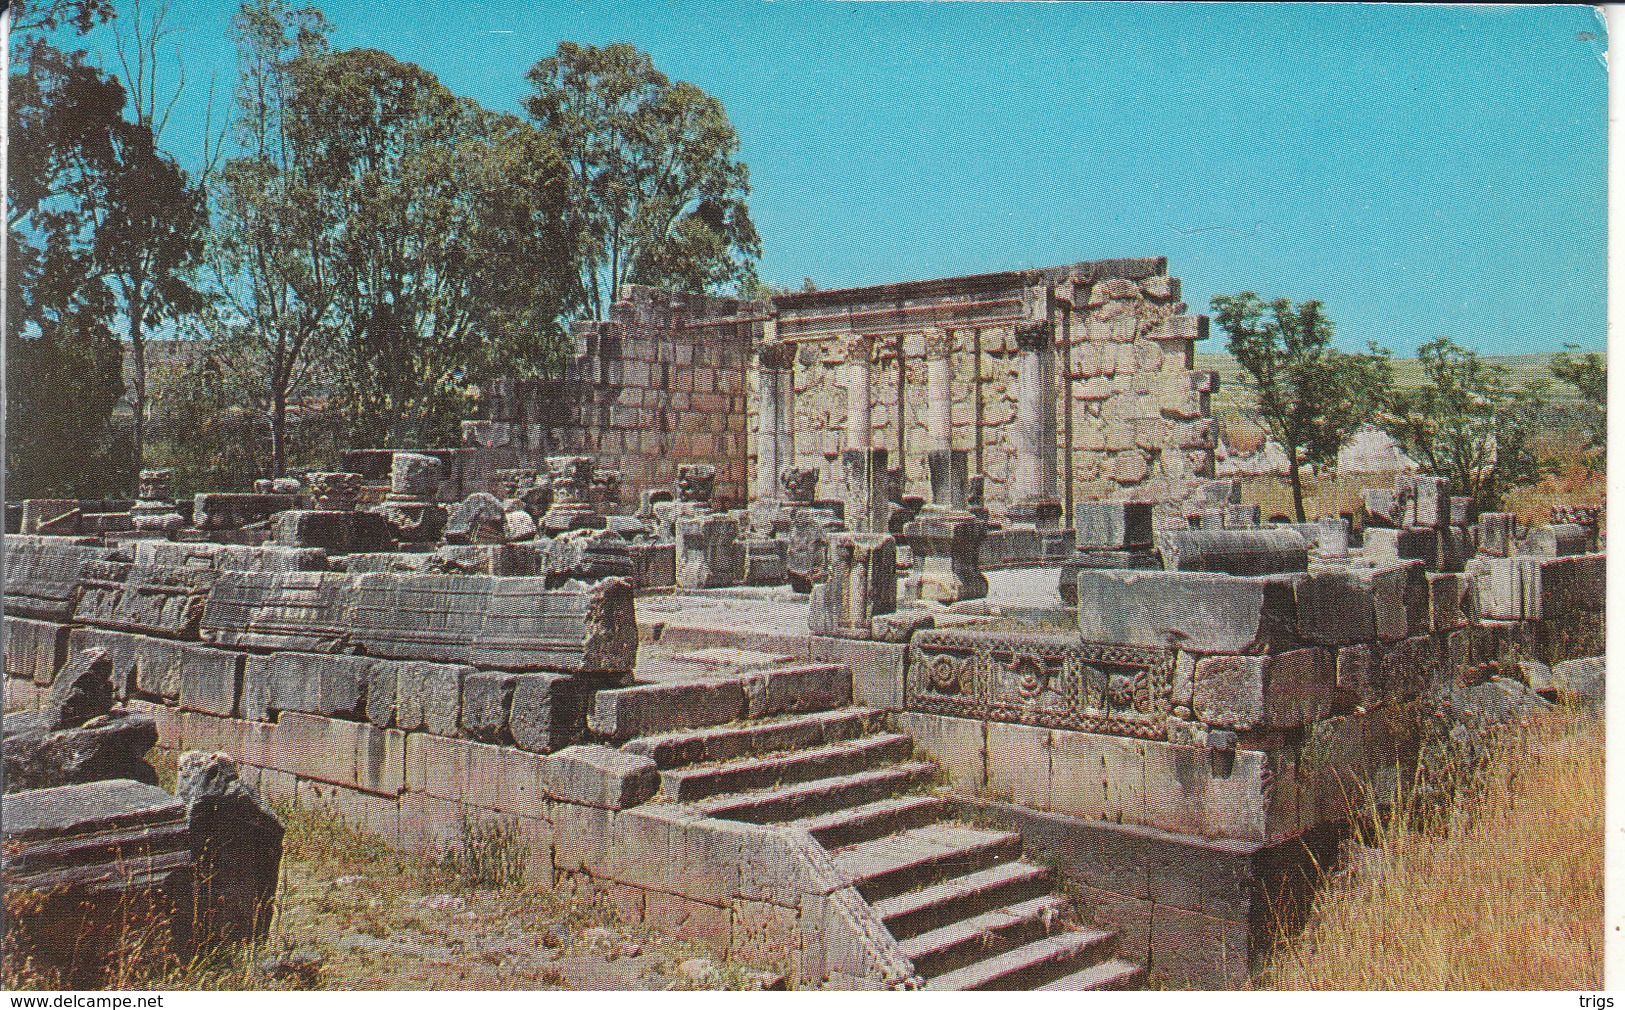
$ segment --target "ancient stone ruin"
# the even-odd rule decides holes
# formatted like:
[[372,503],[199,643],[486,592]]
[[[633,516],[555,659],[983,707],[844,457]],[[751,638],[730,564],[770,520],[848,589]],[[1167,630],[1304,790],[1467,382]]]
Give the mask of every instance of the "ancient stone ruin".
[[[1164,260],[1147,258],[736,302],[625,288],[609,322],[576,327],[577,357],[557,383],[496,383],[458,449],[352,451],[328,469],[246,494],[171,501],[160,480],[144,481],[141,502],[23,502],[5,557],[7,703],[45,711],[6,724],[9,777],[14,723],[36,753],[52,733],[84,735],[55,766],[129,769],[146,747],[228,754],[244,785],[277,802],[319,803],[400,847],[434,852],[474,821],[504,821],[525,841],[530,876],[613,905],[624,917],[739,958],[788,963],[799,986],[968,989],[1240,984],[1262,962],[1276,919],[1336,853],[1356,808],[1392,798],[1422,750],[1417,714],[1451,691],[1595,694],[1604,639],[1603,516],[1570,509],[1531,529],[1505,514],[1474,515],[1440,478],[1411,473],[1367,495],[1358,512],[1305,524],[1264,523],[1233,482],[1213,479],[1212,375],[1190,368],[1207,320],[1186,314]],[[219,764],[188,774],[177,801],[121,793],[108,808],[178,826],[185,801],[191,867],[234,863],[269,870],[216,830],[239,782]],[[255,906],[259,883],[213,891],[222,910]],[[123,714],[81,719],[85,698]]]

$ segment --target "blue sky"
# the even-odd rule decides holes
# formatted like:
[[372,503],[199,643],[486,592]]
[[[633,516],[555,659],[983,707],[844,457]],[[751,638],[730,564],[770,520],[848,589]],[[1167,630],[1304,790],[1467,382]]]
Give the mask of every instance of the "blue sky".
[[[627,40],[650,52],[659,68],[717,95],[735,123],[752,177],[751,209],[764,243],[760,274],[774,283],[846,286],[1123,256],[1166,255],[1194,310],[1203,311],[1212,293],[1243,291],[1324,300],[1346,348],[1375,339],[1403,353],[1441,334],[1490,354],[1605,346],[1606,29],[1590,7],[1507,7],[1029,3],[572,3],[475,0],[451,6],[333,2],[320,5],[337,27],[334,45],[378,47],[433,71],[452,89],[490,107],[519,112],[524,72],[566,38],[586,45]],[[235,75],[225,29],[235,6],[227,0],[175,0],[171,13],[190,83],[164,140],[184,161],[196,159],[209,74],[227,87]]]

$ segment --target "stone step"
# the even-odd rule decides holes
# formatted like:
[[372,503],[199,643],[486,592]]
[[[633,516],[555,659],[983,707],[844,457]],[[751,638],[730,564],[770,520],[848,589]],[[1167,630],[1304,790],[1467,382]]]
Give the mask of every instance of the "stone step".
[[710,816],[761,824],[787,821],[872,802],[927,783],[937,774],[937,765],[925,762],[906,762],[851,774],[752,792],[712,797],[694,804],[695,808]]
[[1050,891],[1054,874],[1047,868],[1020,861],[1012,861],[914,891],[875,901],[871,905],[894,937],[900,940],[987,911],[1025,900]]
[[1019,858],[1023,840],[1018,832],[991,831],[941,824],[936,824],[901,832],[832,852],[833,860],[866,900],[873,901],[985,868],[993,863]]
[[1143,985],[1144,967],[1118,958],[1112,958],[1038,987],[1038,991],[1116,990],[1137,988]]
[[1079,961],[1098,954],[1113,941],[1114,934],[1090,929],[1084,929],[1050,935],[928,980],[925,989],[936,991],[998,990],[1024,990],[1047,984],[1076,966]]
[[744,724],[685,730],[637,738],[625,744],[622,750],[652,759],[662,770],[697,764],[724,761],[757,754],[768,754],[856,738],[884,729],[884,713],[870,708],[848,708]]
[[938,797],[926,795],[912,795],[890,798],[795,821],[793,825],[804,829],[826,849],[837,849],[867,841],[904,829],[922,826],[940,820],[946,807],[945,801]]
[[1070,905],[1063,895],[1051,893],[965,919],[918,935],[900,943],[901,952],[913,961],[917,970],[923,977],[931,978],[1005,951],[1060,929],[1059,917]]
[[879,734],[773,757],[749,757],[716,765],[669,770],[662,773],[662,792],[670,800],[687,802],[723,794],[765,789],[787,784],[851,774],[906,759],[912,754],[913,740],[905,734]]

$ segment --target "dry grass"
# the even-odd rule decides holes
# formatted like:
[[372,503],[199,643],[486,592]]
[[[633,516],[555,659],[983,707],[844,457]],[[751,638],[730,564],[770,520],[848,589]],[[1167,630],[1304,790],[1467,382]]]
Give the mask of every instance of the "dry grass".
[[[134,908],[124,916],[104,958],[73,977],[31,962],[9,945],[0,953],[0,988],[30,991],[66,988],[195,990],[574,989],[759,988],[758,968],[785,972],[788,966],[727,962],[695,945],[653,935],[641,926],[620,921],[616,909],[601,901],[555,891],[550,880],[525,880],[528,849],[519,835],[499,822],[468,822],[461,840],[429,854],[403,853],[319,807],[276,805],[286,828],[281,878],[274,917],[266,940],[182,956],[174,954],[163,922]],[[269,978],[258,965],[291,954],[313,957],[318,966],[309,974]],[[695,957],[715,958],[714,973],[699,981],[682,975],[679,965]],[[154,754],[161,775],[173,787],[173,763]],[[22,896],[10,896],[9,914],[28,916]]]
[[1604,730],[1599,718],[1564,712],[1543,719],[1501,746],[1474,790],[1461,793],[1454,807],[1422,825],[1406,825],[1403,811],[1382,821],[1369,839],[1375,845],[1358,867],[1332,875],[1312,909],[1308,925],[1299,936],[1284,939],[1258,983],[1262,988],[1420,990],[1599,989],[1603,984]]

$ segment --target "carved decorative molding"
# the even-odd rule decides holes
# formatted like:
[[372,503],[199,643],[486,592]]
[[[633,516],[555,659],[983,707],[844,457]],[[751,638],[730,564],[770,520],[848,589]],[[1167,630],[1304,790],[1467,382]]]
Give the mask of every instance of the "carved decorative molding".
[[913,640],[904,707],[911,711],[1151,739],[1166,739],[1166,721],[1171,705],[1174,653],[1165,649],[1084,642],[1074,634],[944,629],[917,633]]

